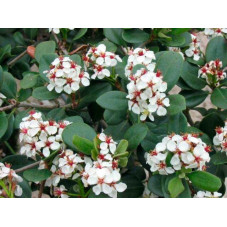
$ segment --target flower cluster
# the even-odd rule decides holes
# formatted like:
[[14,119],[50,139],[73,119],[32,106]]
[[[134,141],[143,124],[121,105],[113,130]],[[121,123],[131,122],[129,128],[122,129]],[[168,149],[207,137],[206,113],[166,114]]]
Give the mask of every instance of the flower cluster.
[[[161,71],[154,72],[155,64],[156,63],[152,62],[155,58],[153,51],[149,51],[139,48],[137,48],[129,55],[128,62],[125,69],[126,76],[128,76],[129,82],[127,86],[128,92],[127,98],[129,99],[128,104],[130,110],[139,115],[142,121],[149,117],[152,122],[154,119],[153,113],[157,112],[157,115],[162,116],[166,115],[167,111],[165,107],[169,107],[169,100],[166,96],[165,92],[167,88],[167,83],[163,81],[163,77]],[[133,74],[133,67],[138,64],[142,64],[147,68],[141,68],[137,70],[135,74]]]
[[92,69],[94,73],[91,77],[92,79],[96,79],[97,76],[100,79],[102,79],[106,77],[110,77],[110,70],[107,68],[111,67],[115,67],[116,66],[118,62],[122,62],[121,58],[117,55],[111,52],[106,51],[106,46],[103,44],[101,44],[96,47],[91,47],[87,53],[86,56],[83,57],[83,60],[85,64],[85,66]]
[[155,68],[155,61],[154,63],[155,57],[154,52],[147,49],[137,48],[135,50],[131,49],[128,49],[128,55],[129,55],[126,67],[125,68],[125,74],[129,79],[132,75],[133,77],[133,69],[136,65],[141,64],[145,66],[146,66],[147,70],[153,72]]
[[205,34],[206,35],[211,37],[222,36],[226,34],[227,34],[227,28],[205,28],[204,32]]
[[200,43],[195,35],[191,34],[191,37],[192,41],[189,46],[189,50],[188,48],[185,52],[186,56],[191,57],[193,57],[193,60],[198,61],[200,59],[201,55],[200,47]]
[[[195,169],[204,170],[206,167],[205,163],[210,161],[209,153],[212,149],[204,143],[198,136],[197,134],[187,134],[179,135],[173,134],[163,138],[162,142],[158,143],[155,148],[155,149],[146,154],[147,163],[151,166],[150,171],[154,172],[158,171],[160,175],[166,175],[171,174],[183,168],[188,169]],[[168,164],[167,160],[167,155],[170,160]]]
[[7,164],[0,163],[0,198],[1,196],[6,197],[11,195],[8,195],[12,192],[13,192],[15,196],[21,196],[23,192],[23,191],[19,184],[17,184],[23,181],[23,180],[20,176],[16,174],[16,173],[12,168],[11,170],[11,165],[6,163]]
[[82,181],[85,187],[92,186],[92,189],[95,194],[98,195],[102,192],[112,197],[117,197],[117,192],[122,192],[126,190],[127,186],[125,183],[119,182],[121,178],[120,170],[118,167],[118,160],[114,158],[114,156],[116,149],[116,142],[112,138],[107,136],[103,132],[97,136],[100,142],[99,147],[99,153],[96,161],[87,161],[85,167],[83,171],[81,171]]
[[223,71],[222,66],[222,61],[221,61],[218,59],[214,61],[211,61],[205,65],[199,70],[198,75],[200,77],[205,78],[207,82],[209,85],[213,85],[218,86],[220,81],[225,79],[226,77],[226,73]]
[[219,148],[221,152],[226,152],[227,155],[227,120],[224,127],[217,127],[216,130],[216,134],[213,139],[213,141],[214,145],[218,147]]
[[47,121],[43,121],[41,113],[36,111],[32,110],[27,117],[23,118],[20,124],[20,130],[19,139],[23,144],[20,151],[21,154],[25,154],[26,156],[35,158],[37,154],[43,157],[48,157],[53,151],[60,150],[64,149],[65,146],[62,140],[62,133],[65,127],[71,123],[67,121],[63,121],[58,123],[51,120]]
[[49,85],[48,83],[47,89],[50,91],[54,90],[54,88],[57,93],[65,92],[68,94],[74,93],[80,88],[81,84],[84,86],[89,86],[90,84],[90,78],[88,73],[83,71],[79,65],[78,65],[68,57],[58,57],[52,62],[50,66],[50,70],[46,71],[43,72],[48,74],[45,76],[47,76],[49,80]]
[[0,107],[1,107],[3,103],[3,99],[7,98],[1,93],[0,94]]
[[222,194],[218,192],[213,192],[213,193],[208,191],[204,192],[205,191],[198,191],[197,194],[194,195],[194,198],[218,198],[222,196]]
[[[50,170],[52,173],[51,177],[47,179],[45,185],[50,187],[51,186],[57,186],[61,179],[68,179],[73,177],[73,179],[77,178],[79,176],[78,172],[82,171],[83,169],[82,163],[83,165],[89,158],[81,154],[75,153],[71,150],[70,149],[66,149],[59,152],[59,153],[54,159]],[[39,169],[43,169],[46,168],[45,163],[41,161],[39,168]]]

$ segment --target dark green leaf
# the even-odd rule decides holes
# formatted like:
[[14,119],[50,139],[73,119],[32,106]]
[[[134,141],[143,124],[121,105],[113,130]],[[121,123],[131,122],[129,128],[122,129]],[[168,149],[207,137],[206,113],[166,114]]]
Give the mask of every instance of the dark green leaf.
[[227,89],[217,88],[216,87],[211,95],[211,100],[214,105],[218,107],[223,109],[227,109]]
[[103,29],[105,37],[111,41],[112,42],[116,44],[126,46],[126,44],[122,37],[122,32],[124,31],[120,28],[105,28]]
[[23,176],[25,179],[31,182],[40,182],[49,178],[52,174],[52,172],[47,169],[40,169],[42,170],[36,169],[29,169],[25,171],[24,170]]
[[167,108],[168,112],[170,115],[174,115],[186,109],[186,106],[185,99],[182,95],[176,94],[172,95],[169,95],[170,102],[170,106]]
[[40,100],[50,100],[58,98],[60,94],[55,92],[54,90],[52,91],[50,91],[46,88],[48,87],[37,87],[39,88],[35,88],[32,93],[32,96],[37,99]]
[[73,137],[73,144],[75,145],[76,149],[83,153],[87,155],[91,155],[91,150],[95,149],[94,148],[93,142],[85,138],[75,135]]
[[35,50],[35,57],[38,62],[40,62],[41,57],[46,54],[50,54],[55,52],[56,45],[54,41],[44,41],[46,42],[42,42],[38,44]]
[[147,41],[149,39],[150,35],[144,31],[140,29],[136,28],[134,29],[124,30],[122,34],[123,39],[127,42],[130,43],[141,43]]

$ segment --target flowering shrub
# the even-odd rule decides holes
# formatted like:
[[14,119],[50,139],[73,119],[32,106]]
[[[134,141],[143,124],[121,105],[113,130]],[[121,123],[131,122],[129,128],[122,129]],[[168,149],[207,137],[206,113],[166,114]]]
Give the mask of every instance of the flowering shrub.
[[226,76],[227,56],[226,28],[198,29],[179,28],[129,29],[113,28],[95,29],[59,28],[41,29],[31,28],[29,29],[0,29],[1,46],[0,51],[0,198],[25,197],[37,197],[74,198],[126,198],[130,197],[201,198],[219,198],[224,196],[227,158],[227,80]]

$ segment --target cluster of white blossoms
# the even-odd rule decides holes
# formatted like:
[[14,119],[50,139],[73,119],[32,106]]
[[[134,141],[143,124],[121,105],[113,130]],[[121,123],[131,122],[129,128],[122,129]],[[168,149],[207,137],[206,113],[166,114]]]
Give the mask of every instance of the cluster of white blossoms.
[[194,198],[218,198],[222,196],[222,194],[218,192],[213,192],[213,193],[208,191],[204,192],[206,191],[198,191],[197,194],[194,195]]
[[96,79],[96,77],[100,79],[102,79],[106,77],[110,77],[110,72],[109,67],[114,67],[116,66],[118,62],[122,62],[122,59],[117,55],[111,52],[107,51],[106,50],[106,46],[103,44],[101,44],[96,47],[91,47],[87,53],[83,58],[84,64],[85,62],[85,67],[87,67],[93,70],[94,74],[90,77],[93,79]]
[[211,37],[222,36],[226,34],[227,34],[227,28],[205,28],[204,33],[206,35]]
[[[59,34],[60,32],[60,28],[49,28],[49,30],[50,34],[52,31],[56,34]],[[69,30],[73,30],[75,28],[68,28]]]
[[3,197],[7,196],[7,192],[3,191],[6,189],[2,188],[1,187],[3,183],[7,189],[12,191],[13,192],[15,196],[21,196],[23,192],[22,188],[17,184],[23,181],[23,178],[16,174],[16,172],[12,169],[10,164],[6,164],[0,163],[0,182],[1,180],[0,189],[0,196],[4,196]]
[[4,101],[2,100],[6,98],[1,92],[0,94],[0,107],[1,107]]
[[179,53],[182,57],[184,59],[185,59],[184,56],[184,54],[182,52],[180,47],[168,47],[168,50],[171,51]]
[[[127,98],[129,99],[128,104],[130,110],[139,115],[141,120],[144,121],[148,116],[152,122],[154,118],[153,114],[156,112],[158,116],[163,116],[167,114],[166,106],[167,107],[170,105],[169,100],[164,92],[167,90],[167,83],[163,81],[163,77],[161,71],[154,72],[155,67],[155,63],[152,61],[156,59],[153,51],[151,51],[139,48],[137,48],[133,51],[129,52],[128,62],[125,69],[125,73],[129,80],[130,81],[127,86],[128,92]],[[143,65],[147,68],[139,68],[133,75],[133,67],[139,64]]]
[[65,146],[62,140],[62,133],[65,127],[71,123],[67,121],[63,121],[58,123],[51,120],[47,121],[43,121],[41,113],[36,111],[32,110],[27,117],[23,118],[20,124],[20,129],[19,140],[23,143],[19,153],[24,154],[27,156],[35,158],[37,154],[42,157],[47,157],[54,151],[59,150],[63,150]]
[[214,145],[218,147],[221,152],[226,152],[227,155],[227,121],[225,121],[225,126],[223,127],[217,127],[216,130],[216,134],[213,139],[213,141]]
[[188,48],[185,52],[186,56],[191,57],[193,57],[193,60],[198,61],[200,58],[202,53],[200,49],[200,43],[195,35],[191,34],[191,37],[192,41],[189,46],[189,50]]
[[90,84],[90,78],[88,73],[83,71],[79,65],[78,65],[68,57],[58,57],[52,62],[50,66],[50,70],[46,71],[43,72],[48,74],[45,76],[47,76],[49,80],[49,85],[48,83],[47,89],[50,91],[54,90],[58,93],[65,92],[68,94],[74,93],[79,89],[81,85],[85,86],[89,86]]
[[[82,164],[86,163],[86,162],[91,159],[87,157],[82,154],[76,153],[69,149],[66,149],[59,152],[59,153],[54,159],[50,170],[52,173],[51,177],[46,180],[45,186],[57,186],[61,179],[67,179],[71,178],[75,179],[79,176],[78,172],[82,172],[83,168]],[[45,163],[41,161],[39,168],[39,169],[43,169],[46,168]]]
[[[179,135],[173,134],[163,138],[161,142],[156,145],[155,149],[146,154],[147,163],[151,166],[150,171],[154,172],[158,171],[160,175],[166,175],[174,173],[174,172],[182,169],[183,167],[187,169],[191,169],[206,170],[206,162],[210,161],[209,153],[211,150],[210,146],[208,146],[199,138],[197,134],[189,134]],[[168,158],[170,154],[170,161],[169,165],[166,161],[168,155]]]
[[210,61],[210,62],[205,64],[199,71],[198,73],[198,77],[200,77],[205,78],[207,82],[209,85],[213,85],[218,86],[220,81],[225,79],[226,77],[226,73],[223,71],[222,66],[222,61],[221,61],[218,59],[214,61]]
[[120,170],[118,167],[118,160],[114,158],[114,154],[116,150],[117,142],[113,141],[112,137],[106,136],[103,132],[96,137],[100,140],[99,153],[96,161],[88,160],[86,161],[85,168],[81,171],[82,181],[85,187],[92,186],[92,189],[95,194],[98,195],[102,192],[108,196],[116,198],[117,196],[117,192],[122,192],[126,190],[127,186],[125,183],[120,182],[121,177]]

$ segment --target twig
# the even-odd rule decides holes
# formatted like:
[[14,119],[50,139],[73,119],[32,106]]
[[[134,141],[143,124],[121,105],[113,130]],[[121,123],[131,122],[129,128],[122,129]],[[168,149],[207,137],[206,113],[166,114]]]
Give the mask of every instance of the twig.
[[42,198],[42,195],[43,193],[46,180],[42,181],[40,185],[40,189],[38,194],[38,198]]
[[26,55],[27,51],[26,49],[25,51],[20,54],[12,60],[6,64],[9,66],[13,65],[13,64],[24,56]]
[[67,50],[65,49],[63,45],[61,45],[61,43],[58,38],[56,34],[52,31],[52,35],[53,35],[59,47],[64,54],[67,55],[69,54]]
[[56,103],[53,106],[52,104],[50,105],[46,104],[46,105],[31,103],[22,102],[20,103],[13,104],[6,106],[0,108],[0,112],[12,109],[15,107],[19,107],[34,108],[43,108],[47,109],[62,108],[68,108],[72,107],[72,104],[60,105]]
[[34,167],[38,165],[39,165],[40,161],[38,161],[36,162],[31,164],[23,167],[15,170],[16,173],[22,172],[26,170]]
[[83,49],[88,47],[90,45],[83,44],[85,45],[82,45],[69,53],[69,55],[72,55]]
[[189,110],[190,109],[186,109],[184,112],[185,115],[189,124],[191,125],[189,126],[193,126],[194,124],[194,123],[190,115]]

